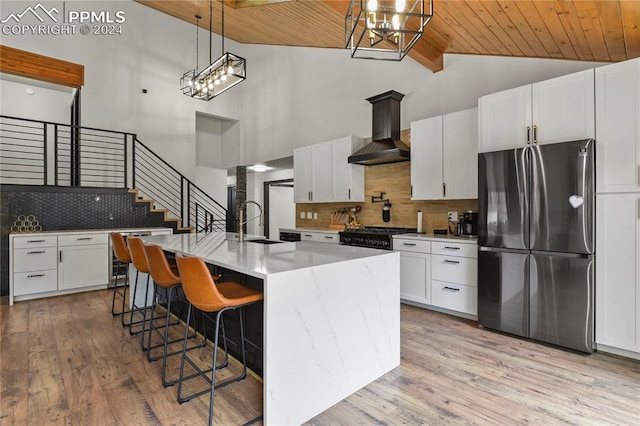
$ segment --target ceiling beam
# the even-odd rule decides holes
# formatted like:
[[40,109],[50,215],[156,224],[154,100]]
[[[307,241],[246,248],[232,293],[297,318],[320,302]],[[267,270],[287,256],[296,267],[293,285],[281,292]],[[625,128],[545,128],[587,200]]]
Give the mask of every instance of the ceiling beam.
[[2,45],[0,45],[0,72],[70,87],[79,88],[84,85],[84,65],[77,64],[25,51]]

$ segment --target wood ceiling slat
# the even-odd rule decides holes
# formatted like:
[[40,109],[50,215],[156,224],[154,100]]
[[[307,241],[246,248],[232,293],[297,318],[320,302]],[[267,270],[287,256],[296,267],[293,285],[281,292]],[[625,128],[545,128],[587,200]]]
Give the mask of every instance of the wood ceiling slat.
[[640,57],[640,1],[622,1],[620,4],[622,17],[627,57],[630,59],[633,58]]
[[594,1],[584,0],[573,3],[581,23],[581,25],[592,53],[595,60],[600,61],[610,61],[611,58],[607,49],[606,41],[600,23],[600,18],[598,10]]
[[471,34],[476,41],[480,44],[479,50],[483,50],[491,55],[495,55],[508,54],[508,51],[492,33],[482,25],[474,11],[469,6],[467,2],[463,1],[448,1],[450,13],[455,14],[457,20],[467,32]]
[[434,17],[433,19],[435,28],[446,28],[446,32],[441,34],[450,42],[447,52],[454,53],[469,53],[478,54],[481,52],[477,47],[478,43],[454,17],[448,11],[449,2],[440,1],[434,5]]
[[69,87],[80,88],[84,85],[84,65],[77,64],[38,54],[13,48],[8,46],[0,45],[0,72]]
[[560,59],[565,58],[560,48],[554,39],[550,34],[533,1],[522,1],[515,3],[523,16],[525,16],[535,34],[540,42],[545,47],[546,54],[541,57],[557,58]]
[[522,35],[516,26],[507,14],[498,1],[485,1],[483,5],[500,27],[504,30],[507,35],[518,47],[522,55],[530,57],[532,56],[536,56],[536,52]]
[[526,42],[523,40],[518,32],[513,30],[512,24],[504,14],[501,7],[495,1],[486,1],[480,2],[476,1],[471,4],[478,17],[485,25],[507,49],[512,56],[524,56],[525,53],[521,46],[528,46]]
[[571,41],[567,34],[555,8],[555,1],[531,1],[541,17],[541,23],[547,27],[546,33],[550,35],[553,34],[553,40],[558,47],[564,59],[578,59],[578,56],[575,50],[571,44]]
[[625,45],[624,34],[622,27],[622,19],[620,7],[620,3],[606,0],[596,2],[596,7],[599,11],[600,21],[610,57],[612,61],[621,61],[627,59],[627,53]]
[[593,61],[594,57],[584,31],[577,12],[574,6],[574,2],[567,2],[555,1],[555,10],[571,42],[573,48],[577,55],[578,59],[582,60]]
[[[539,57],[548,57],[548,51],[540,41],[534,30],[530,25],[528,21],[514,2],[512,1],[499,0],[498,3],[504,12],[505,14],[514,25],[516,29],[534,52],[532,56]],[[522,49],[525,50],[524,46]]]

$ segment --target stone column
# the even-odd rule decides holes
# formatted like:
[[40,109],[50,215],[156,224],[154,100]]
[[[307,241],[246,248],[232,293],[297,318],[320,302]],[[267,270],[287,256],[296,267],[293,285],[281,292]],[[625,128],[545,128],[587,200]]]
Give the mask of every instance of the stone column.
[[[247,166],[236,166],[236,213],[238,217],[240,212],[240,207],[247,199]],[[243,225],[243,229],[246,234],[246,225]],[[245,218],[246,216],[246,208],[245,210]]]

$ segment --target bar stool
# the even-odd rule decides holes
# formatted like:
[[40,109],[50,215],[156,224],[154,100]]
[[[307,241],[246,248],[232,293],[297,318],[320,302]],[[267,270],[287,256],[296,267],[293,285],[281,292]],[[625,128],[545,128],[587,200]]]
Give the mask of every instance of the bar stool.
[[[176,259],[185,295],[189,303],[187,318],[188,323],[193,307],[207,313],[216,313],[215,320],[215,332],[213,346],[213,352],[212,369],[203,371],[187,356],[187,333],[185,332],[177,395],[178,402],[183,403],[210,392],[209,426],[213,424],[214,396],[214,390],[245,378],[247,369],[246,362],[244,328],[242,314],[242,307],[264,300],[263,292],[251,289],[236,282],[223,282],[215,284],[203,259],[195,257],[183,257],[177,255]],[[242,353],[243,371],[237,376],[216,384],[216,374],[217,356],[220,324],[223,312],[237,309],[239,314],[241,353]],[[184,369],[185,361],[189,363],[200,375],[211,384],[210,388],[185,397],[181,395],[183,381],[187,379],[184,375]],[[207,376],[207,371],[211,371],[211,378]]]
[[[179,354],[182,354],[182,349],[168,353],[168,348],[169,344],[183,341],[182,337],[178,339],[169,341],[169,330],[170,326],[179,324],[179,322],[170,323],[170,318],[173,298],[179,299],[178,290],[181,286],[181,281],[176,264],[170,264],[164,252],[160,246],[154,245],[144,245],[144,252],[151,277],[154,283],[154,297],[150,317],[154,317],[157,304],[157,298],[160,288],[164,291],[167,302],[165,321],[163,327],[156,327],[155,322],[150,320],[148,330],[143,329],[143,333],[142,340],[144,341],[147,332],[147,346],[142,348],[147,351],[147,358],[149,362],[157,361],[162,358],[162,382],[164,387],[168,387],[173,385],[178,382],[178,379],[168,381],[166,378],[166,371],[167,357]],[[162,344],[151,345],[153,332],[160,334],[164,340]],[[187,350],[205,347],[207,339],[205,334],[202,343],[187,348]],[[152,356],[152,350],[163,346],[162,355],[156,357]],[[188,338],[195,338],[197,334],[194,320],[194,329],[193,334]],[[184,326],[189,330],[189,322]],[[164,328],[164,332],[160,333],[160,328]]]
[[[136,298],[139,273],[142,272],[147,274],[146,280],[144,304],[146,305],[148,299],[149,281],[150,274],[145,254],[143,241],[138,237],[128,237],[127,243],[132,262],[136,270],[136,277],[134,287],[134,291],[131,300],[130,318],[128,323],[129,333],[132,336],[137,335],[144,332],[146,321],[147,321],[146,314],[149,307],[145,306],[139,307],[136,304]],[[142,320],[133,321],[133,313],[141,313],[143,317]],[[142,324],[142,328],[136,332],[132,331],[132,325]],[[162,319],[162,317],[155,318],[151,317],[150,321],[157,319]],[[141,346],[144,351],[144,342],[141,340]]]
[[[121,315],[122,326],[126,326],[123,319],[124,315],[130,311],[125,310],[126,292],[129,286],[128,277],[129,279],[129,264],[131,264],[131,258],[124,237],[119,233],[110,233],[110,237],[112,242],[112,249],[117,261],[115,280],[113,289],[112,306],[111,310],[113,317]],[[122,292],[118,291],[119,287],[118,282],[119,273],[122,266],[126,267],[123,286],[121,286]],[[122,308],[120,312],[115,311],[116,294],[122,296]]]

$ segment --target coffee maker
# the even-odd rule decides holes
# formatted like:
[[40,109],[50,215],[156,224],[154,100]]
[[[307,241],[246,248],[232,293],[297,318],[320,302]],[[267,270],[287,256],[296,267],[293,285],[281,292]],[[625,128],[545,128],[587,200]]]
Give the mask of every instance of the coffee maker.
[[478,213],[472,210],[468,210],[463,213],[463,218],[457,223],[456,230],[458,235],[477,236],[478,230]]

